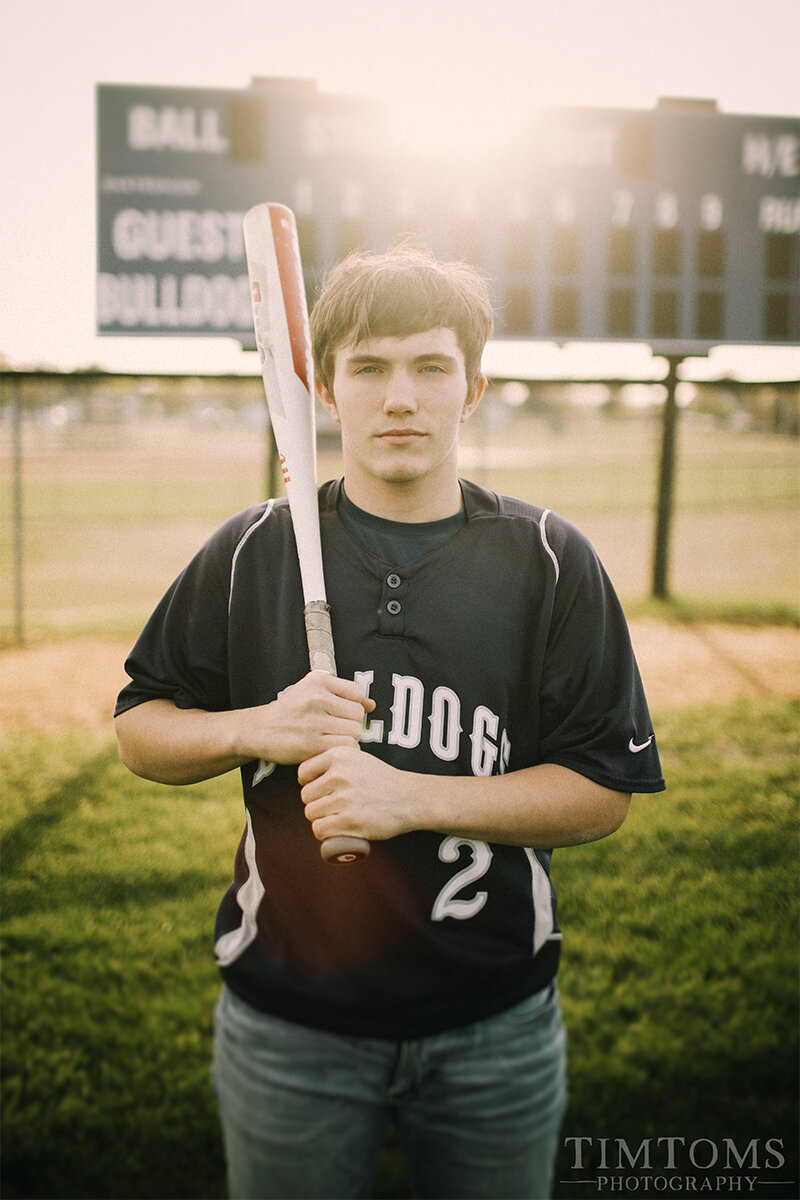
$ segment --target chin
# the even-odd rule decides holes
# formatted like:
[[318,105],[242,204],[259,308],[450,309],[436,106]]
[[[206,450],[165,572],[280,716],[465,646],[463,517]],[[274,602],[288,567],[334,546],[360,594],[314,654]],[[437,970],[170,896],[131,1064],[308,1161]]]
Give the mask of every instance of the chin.
[[396,484],[400,485],[414,483],[421,477],[421,473],[417,471],[407,470],[396,470],[398,471],[388,472],[380,476],[383,482],[389,484]]
[[375,473],[384,483],[410,483],[422,478],[428,473],[428,469],[417,462],[396,462],[389,464],[383,464]]

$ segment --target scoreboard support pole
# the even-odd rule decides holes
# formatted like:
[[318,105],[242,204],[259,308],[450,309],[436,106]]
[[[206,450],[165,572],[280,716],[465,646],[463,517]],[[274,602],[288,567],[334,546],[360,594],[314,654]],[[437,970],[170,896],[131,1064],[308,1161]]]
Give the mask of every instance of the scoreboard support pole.
[[666,379],[666,395],[663,408],[661,451],[658,480],[653,559],[652,588],[651,593],[654,598],[665,599],[669,597],[669,550],[674,498],[674,475],[678,413],[676,394],[679,367],[684,357],[669,355],[668,360],[668,371]]

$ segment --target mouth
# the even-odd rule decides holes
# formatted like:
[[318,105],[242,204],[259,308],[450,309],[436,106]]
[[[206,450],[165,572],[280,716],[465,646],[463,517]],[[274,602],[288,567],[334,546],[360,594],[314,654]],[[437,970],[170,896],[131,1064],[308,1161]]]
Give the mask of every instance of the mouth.
[[421,431],[410,428],[399,428],[388,430],[376,435],[381,440],[395,444],[404,444],[427,436]]

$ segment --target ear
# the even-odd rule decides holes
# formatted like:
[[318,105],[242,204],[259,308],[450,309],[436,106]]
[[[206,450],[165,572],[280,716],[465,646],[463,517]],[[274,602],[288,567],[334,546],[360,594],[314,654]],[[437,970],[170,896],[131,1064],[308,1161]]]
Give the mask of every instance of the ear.
[[315,387],[317,395],[320,402],[335,422],[340,420],[337,407],[333,396],[329,393],[320,380],[315,380]]
[[465,422],[472,414],[482,399],[486,386],[487,381],[485,377],[481,376],[472,392],[468,394],[467,398],[462,409],[461,422]]

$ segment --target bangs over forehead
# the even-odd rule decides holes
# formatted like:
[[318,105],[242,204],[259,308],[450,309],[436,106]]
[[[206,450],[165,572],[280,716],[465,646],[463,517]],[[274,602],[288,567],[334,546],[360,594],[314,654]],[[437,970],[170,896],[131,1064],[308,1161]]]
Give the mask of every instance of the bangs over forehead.
[[445,280],[432,273],[413,275],[400,267],[389,266],[376,272],[354,296],[351,310],[353,321],[347,341],[353,344],[372,337],[401,337],[440,327],[453,327],[456,322],[463,323],[465,315],[462,296],[454,292],[451,279]]
[[437,327],[452,328],[464,356],[468,382],[472,388],[480,376],[480,360],[493,323],[487,287],[482,277],[470,265],[459,262],[443,263],[419,247],[401,245],[382,255],[352,255],[334,268],[311,314],[311,329],[317,375],[327,391],[331,392],[336,352],[342,347],[375,337],[403,337]]

